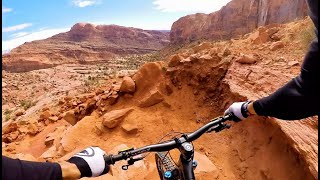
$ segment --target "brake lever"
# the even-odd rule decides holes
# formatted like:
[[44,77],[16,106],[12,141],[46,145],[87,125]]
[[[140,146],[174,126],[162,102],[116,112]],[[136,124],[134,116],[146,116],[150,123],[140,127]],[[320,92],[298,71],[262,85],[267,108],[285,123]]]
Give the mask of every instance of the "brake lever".
[[141,157],[134,159],[135,158],[130,158],[127,162],[128,164],[127,165],[123,165],[122,168],[122,170],[128,170],[129,166],[133,165],[136,161],[139,161],[143,159],[145,157]]

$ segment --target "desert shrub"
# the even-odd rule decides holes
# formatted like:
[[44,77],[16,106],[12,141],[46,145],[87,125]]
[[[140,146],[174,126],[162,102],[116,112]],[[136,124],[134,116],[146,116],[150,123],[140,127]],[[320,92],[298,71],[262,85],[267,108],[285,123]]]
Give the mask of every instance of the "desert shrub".
[[310,44],[315,37],[314,26],[312,23],[308,23],[304,26],[302,26],[301,31],[302,32],[300,32],[298,37],[301,43],[301,47],[302,47],[304,51],[307,51],[309,47]]
[[35,105],[36,103],[30,100],[23,100],[20,102],[20,106],[24,108],[24,110],[26,110]]

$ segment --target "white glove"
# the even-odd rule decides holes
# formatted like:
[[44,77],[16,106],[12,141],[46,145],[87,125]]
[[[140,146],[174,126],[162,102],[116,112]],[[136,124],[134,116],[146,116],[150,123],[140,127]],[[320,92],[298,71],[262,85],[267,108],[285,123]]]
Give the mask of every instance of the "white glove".
[[231,105],[224,113],[224,115],[231,113],[235,116],[241,120],[243,120],[247,118],[248,116],[247,111],[247,107],[250,102],[251,101],[247,101],[245,102],[236,102]]
[[68,160],[67,161],[76,165],[81,173],[81,177],[95,177],[108,173],[109,169],[110,169],[109,165],[105,163],[104,155],[106,154],[103,150],[98,147],[89,147],[74,155]]

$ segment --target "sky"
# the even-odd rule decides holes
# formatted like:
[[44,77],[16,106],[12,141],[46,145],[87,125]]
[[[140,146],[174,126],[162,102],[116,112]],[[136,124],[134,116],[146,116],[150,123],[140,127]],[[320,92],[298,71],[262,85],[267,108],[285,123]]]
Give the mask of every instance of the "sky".
[[2,53],[7,52],[16,47],[26,42],[47,38],[59,33],[69,31],[72,26],[79,22],[85,22],[95,24],[114,24],[128,27],[132,27],[150,30],[170,30],[173,22],[186,15],[197,13],[210,13],[218,10],[231,0],[2,0]]

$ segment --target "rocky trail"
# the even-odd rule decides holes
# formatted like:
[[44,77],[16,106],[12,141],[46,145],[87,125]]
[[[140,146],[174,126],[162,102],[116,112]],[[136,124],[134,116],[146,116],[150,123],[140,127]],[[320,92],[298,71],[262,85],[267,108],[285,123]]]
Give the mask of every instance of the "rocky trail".
[[[191,44],[180,49],[161,61],[143,63],[132,60],[128,63],[110,62],[106,65],[62,65],[52,68],[21,73],[3,73],[3,95],[2,114],[4,121],[2,127],[2,150],[4,155],[17,158],[40,161],[59,161],[67,159],[76,152],[88,146],[99,146],[110,154],[128,147],[138,147],[157,142],[169,132],[189,132],[195,130],[213,118],[222,115],[224,110],[233,102],[250,99],[254,100],[269,94],[297,75],[310,38],[307,29],[311,24],[310,19],[306,18],[286,24],[275,24],[262,27],[237,39],[216,42],[212,41]],[[194,143],[196,153],[195,158],[199,164],[195,172],[197,179],[214,179],[223,180],[246,179],[291,179],[318,179],[318,121],[315,116],[301,121],[284,121],[272,118],[254,116],[245,121],[233,123],[231,128],[217,133],[205,134]],[[152,153],[145,160],[138,162],[126,171],[122,171],[120,166],[127,162],[121,162],[113,166],[113,175],[108,174],[95,179],[157,179],[157,170]]]

